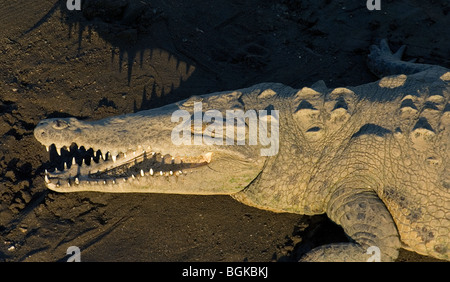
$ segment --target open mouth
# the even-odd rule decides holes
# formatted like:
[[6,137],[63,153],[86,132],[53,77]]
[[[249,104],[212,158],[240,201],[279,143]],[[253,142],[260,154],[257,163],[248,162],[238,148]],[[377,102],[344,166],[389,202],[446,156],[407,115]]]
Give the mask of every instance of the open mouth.
[[120,182],[125,182],[144,177],[180,177],[184,176],[197,168],[208,165],[212,160],[212,153],[210,152],[194,157],[178,156],[174,156],[157,152],[144,150],[135,151],[131,150],[124,153],[113,154],[107,149],[94,151],[92,148],[86,148],[73,143],[69,148],[66,147],[58,148],[53,144],[47,148],[50,154],[50,161],[52,168],[45,171],[45,181],[48,186],[59,187],[64,185],[67,187],[84,184],[93,185],[97,185],[116,184]]

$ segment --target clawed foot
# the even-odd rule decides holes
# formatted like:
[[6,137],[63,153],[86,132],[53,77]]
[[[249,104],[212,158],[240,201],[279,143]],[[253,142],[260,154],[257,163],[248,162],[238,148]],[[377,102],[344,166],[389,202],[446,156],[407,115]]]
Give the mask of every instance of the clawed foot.
[[[388,44],[387,39],[382,39],[379,45],[372,45],[370,48],[370,53],[369,57],[373,56],[371,57],[378,56],[376,57],[386,56],[391,57],[392,60],[396,60],[401,61],[403,55],[406,48],[406,45],[402,45],[395,53],[392,52]],[[406,62],[413,63],[416,61],[415,57],[414,59],[408,61]]]
[[390,262],[391,258],[385,257],[382,260],[382,255],[380,250],[378,247],[374,246],[369,247],[366,249],[356,244],[350,243],[342,243],[338,244],[333,244],[321,246],[312,250],[301,258],[299,262],[378,262],[386,260]]
[[370,53],[368,56],[368,66],[372,72],[380,78],[385,76],[394,75],[405,74],[407,75],[417,73],[429,69],[434,66],[431,65],[415,63],[416,59],[414,59],[407,61],[403,61],[402,57],[406,47],[405,45],[401,46],[394,54],[391,50],[386,39],[382,39],[379,45],[372,45],[370,48]]

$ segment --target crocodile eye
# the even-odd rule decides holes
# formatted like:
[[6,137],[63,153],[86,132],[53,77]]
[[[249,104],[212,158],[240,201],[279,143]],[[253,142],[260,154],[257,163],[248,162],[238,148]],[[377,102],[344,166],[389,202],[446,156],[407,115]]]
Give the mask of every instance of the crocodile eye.
[[180,108],[186,108],[193,107],[195,102],[202,102],[204,100],[201,96],[193,95],[184,102],[182,103]]
[[54,122],[53,120],[53,124],[52,127],[56,129],[63,129],[69,126],[69,123],[63,120],[56,120]]

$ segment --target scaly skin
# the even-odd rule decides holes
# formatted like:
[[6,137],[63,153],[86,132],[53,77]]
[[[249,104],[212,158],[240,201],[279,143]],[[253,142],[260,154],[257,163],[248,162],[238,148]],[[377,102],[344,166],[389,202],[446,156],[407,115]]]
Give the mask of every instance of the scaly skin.
[[[61,160],[78,156],[76,163],[62,170],[62,163],[58,171],[46,173],[45,180],[50,189],[62,192],[88,191],[205,194],[227,194],[246,204],[268,210],[312,215],[326,213],[329,218],[341,226],[353,242],[321,246],[306,254],[303,260],[320,261],[365,261],[371,257],[374,245],[380,252],[379,258],[384,261],[395,260],[401,245],[416,252],[450,261],[450,172],[449,160],[450,132],[450,71],[442,67],[401,61],[403,48],[393,55],[384,39],[379,46],[372,46],[368,65],[375,74],[390,74],[376,82],[355,87],[328,89],[323,82],[297,90],[281,84],[265,83],[234,91],[198,96],[156,109],[89,122],[73,119],[50,119],[42,121],[35,129],[35,136],[44,146],[69,147],[74,141],[78,146],[110,153],[106,161],[89,161],[90,165],[81,164],[80,156],[63,150]],[[278,146],[275,155],[260,154],[268,145],[250,144],[248,120],[246,127],[245,146],[233,145],[173,145],[171,133],[177,123],[172,122],[171,117],[176,110],[183,109],[194,115],[194,103],[201,101],[204,113],[208,110],[217,110],[225,115],[225,111],[230,109],[279,111],[279,117],[265,118],[279,125]],[[208,124],[190,127],[189,133],[193,136],[207,132]],[[171,153],[165,159],[166,166],[159,163],[160,154]]]

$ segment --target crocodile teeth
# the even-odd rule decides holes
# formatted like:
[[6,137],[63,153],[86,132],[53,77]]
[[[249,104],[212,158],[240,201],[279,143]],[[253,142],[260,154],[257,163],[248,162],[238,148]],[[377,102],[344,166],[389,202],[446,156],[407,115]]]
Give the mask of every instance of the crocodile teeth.
[[[205,165],[211,162],[213,153],[209,152],[193,156],[181,156],[173,155],[150,148],[143,150],[140,148],[132,149],[130,148],[124,152],[116,149],[106,148],[102,151],[101,148],[78,145],[75,142],[70,145],[54,144],[44,146],[50,153],[51,162],[59,164],[51,168],[51,172],[45,170],[44,180],[46,184],[50,184],[54,187],[66,186],[75,187],[83,185],[109,185],[141,179],[141,177],[157,176],[176,177],[187,174],[182,169],[194,168]],[[145,168],[149,164],[153,168]]]
[[204,155],[205,159],[206,162],[209,163],[211,162],[212,158],[212,152],[208,152],[210,153],[207,153]]

